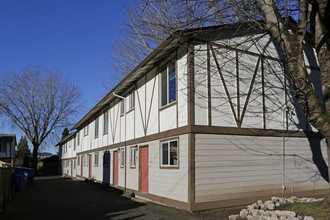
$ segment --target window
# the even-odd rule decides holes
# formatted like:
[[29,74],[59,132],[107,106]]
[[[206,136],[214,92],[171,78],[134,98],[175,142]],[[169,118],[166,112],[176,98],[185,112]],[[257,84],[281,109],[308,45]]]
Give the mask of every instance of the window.
[[95,119],[95,138],[97,138],[99,134],[99,119],[97,119],[99,118]]
[[130,165],[131,167],[135,167],[136,165],[136,147],[131,147],[130,150]]
[[104,121],[103,126],[103,130],[104,134],[108,133],[109,119],[108,120],[109,114],[108,116],[109,112],[107,110],[104,114],[104,119],[103,117]]
[[125,99],[121,101],[121,115],[125,113],[125,100],[127,99]]
[[77,134],[77,146],[81,145],[80,144],[80,131],[78,131]]
[[135,96],[134,89],[129,95],[128,99],[129,97],[129,110],[130,110],[134,109],[135,105]]
[[87,153],[85,156],[86,166],[89,166],[89,155]]
[[97,166],[99,165],[99,153],[95,153],[94,156],[94,165]]
[[80,156],[78,156],[77,159],[77,166],[80,166]]
[[124,149],[121,149],[120,152],[120,166],[123,167],[125,166],[125,153]]
[[164,106],[173,102],[176,101],[176,79],[175,62],[171,62],[166,68],[161,71],[161,106]]
[[171,141],[162,142],[161,145],[161,165],[164,166],[177,166],[178,164],[178,147],[177,145],[178,141],[176,140],[173,140]]
[[76,169],[76,159],[72,160],[74,161],[74,169]]
[[88,126],[87,124],[84,128],[84,136],[88,135]]
[[76,137],[74,137],[74,152],[76,149]]

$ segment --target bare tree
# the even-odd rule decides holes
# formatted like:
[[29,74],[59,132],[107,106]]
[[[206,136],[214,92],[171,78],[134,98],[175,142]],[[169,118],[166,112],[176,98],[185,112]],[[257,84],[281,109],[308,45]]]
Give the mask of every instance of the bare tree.
[[[196,28],[214,25],[231,24],[238,22],[253,23],[260,29],[272,35],[279,45],[285,60],[286,76],[291,82],[291,90],[303,110],[308,122],[312,125],[327,139],[328,164],[330,164],[330,41],[330,2],[326,0],[257,0],[245,0],[185,1],[169,0],[165,1],[151,0],[136,0],[134,4],[127,6],[127,20],[120,29],[121,37],[120,44],[113,44],[113,52],[115,67],[123,76],[127,74],[153,50],[172,33],[178,34],[186,28]],[[307,70],[308,65],[304,58],[304,45],[306,40],[310,42],[316,51],[320,69],[323,99],[317,95]],[[330,170],[328,165],[328,176],[330,176]],[[295,28],[291,25],[296,22]],[[297,20],[292,22],[292,17]]]
[[8,119],[22,130],[33,145],[33,167],[36,172],[37,164],[38,150],[41,144],[48,138],[56,136],[57,132],[70,124],[70,120],[78,113],[79,105],[78,105],[80,94],[79,89],[62,76],[58,69],[53,70],[49,70],[42,72],[38,66],[27,66],[21,73],[10,73],[4,76],[0,81],[0,117]]

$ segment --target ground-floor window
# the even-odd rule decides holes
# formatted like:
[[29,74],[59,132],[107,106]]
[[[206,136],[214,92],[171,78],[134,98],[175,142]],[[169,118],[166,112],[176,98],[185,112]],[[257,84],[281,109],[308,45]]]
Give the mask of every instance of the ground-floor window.
[[164,167],[171,166],[178,166],[178,140],[171,140],[169,141],[165,141],[161,142],[161,166],[166,166]]
[[94,165],[97,166],[99,165],[99,153],[98,152],[94,154]]
[[126,150],[122,149],[120,151],[120,166],[123,167],[125,166],[125,151]]
[[77,159],[77,166],[80,166],[80,156],[78,156]]
[[133,169],[136,165],[136,151],[137,151],[136,147],[131,147],[130,150],[130,167],[133,167]]

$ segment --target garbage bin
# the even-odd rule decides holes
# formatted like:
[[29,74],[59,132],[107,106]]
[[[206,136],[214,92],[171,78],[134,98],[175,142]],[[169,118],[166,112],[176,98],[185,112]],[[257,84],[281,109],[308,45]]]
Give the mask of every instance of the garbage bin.
[[32,168],[22,167],[17,167],[17,172],[18,174],[23,173],[27,173],[27,184],[33,184],[34,182],[34,170]]
[[29,176],[25,173],[20,173],[15,175],[14,174],[13,178],[15,186],[20,190],[21,190],[26,186],[27,182],[27,176]]

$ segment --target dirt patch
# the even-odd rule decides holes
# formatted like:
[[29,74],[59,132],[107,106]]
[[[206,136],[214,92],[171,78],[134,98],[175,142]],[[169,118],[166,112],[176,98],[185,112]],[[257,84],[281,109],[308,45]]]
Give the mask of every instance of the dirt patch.
[[224,220],[224,219],[228,220],[228,217],[231,215],[239,215],[240,211],[245,208],[247,207],[245,206],[236,206],[238,207],[234,207],[222,208],[209,210],[197,211],[193,213],[197,216],[196,217],[203,219],[213,219]]
[[280,210],[287,210],[292,211],[303,217],[306,216],[311,216],[316,220],[329,220],[330,218],[330,206],[325,199],[324,201],[312,203],[305,204],[299,203],[287,204],[280,207],[279,206]]

